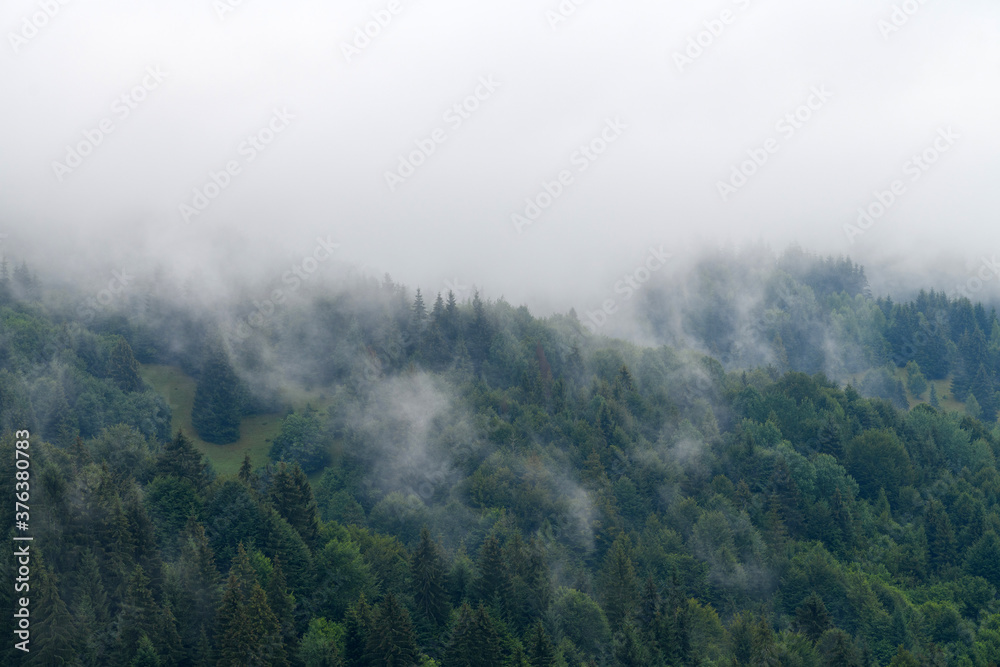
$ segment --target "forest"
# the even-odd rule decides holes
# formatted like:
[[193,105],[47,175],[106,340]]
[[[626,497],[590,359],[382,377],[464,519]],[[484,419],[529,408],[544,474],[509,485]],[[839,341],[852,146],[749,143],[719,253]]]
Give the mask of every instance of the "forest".
[[[359,276],[340,286],[309,285],[270,317],[246,318],[258,308],[249,297],[210,308],[140,285],[119,300],[81,316],[83,295],[24,264],[0,266],[0,459],[11,513],[19,480],[30,485],[31,591],[2,586],[5,610],[30,597],[30,653],[15,648],[17,619],[6,613],[2,664],[161,667],[272,665],[305,667],[930,666],[995,667],[1000,661],[1000,427],[1000,319],[992,305],[929,289],[899,300],[872,292],[863,268],[846,258],[816,257],[794,249],[781,253],[706,256],[679,282],[665,279],[644,292],[635,323],[656,345],[589,333],[574,311],[540,317],[501,298],[422,292],[391,280]],[[189,432],[174,428],[178,410],[149,379],[155,368],[169,368],[194,383]],[[223,466],[215,453],[242,440],[254,415],[278,415],[277,433],[260,452],[237,452],[243,465]],[[0,565],[3,581],[16,581],[19,531],[10,520]],[[250,336],[233,335],[233,321],[250,321]],[[29,441],[29,472],[14,464]]]

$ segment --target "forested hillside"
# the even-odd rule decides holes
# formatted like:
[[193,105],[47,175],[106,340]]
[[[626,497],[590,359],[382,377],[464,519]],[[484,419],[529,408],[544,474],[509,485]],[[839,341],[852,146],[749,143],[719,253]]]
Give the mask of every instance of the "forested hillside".
[[[358,280],[347,289],[309,289],[269,317],[247,318],[259,306],[239,302],[227,310],[187,307],[163,296],[129,300],[82,318],[74,293],[51,287],[23,265],[0,282],[0,454],[8,499],[15,494],[15,430],[30,430],[31,563],[31,652],[25,657],[8,641],[0,649],[3,664],[62,665],[548,666],[607,665],[956,665],[988,667],[1000,661],[1000,430],[997,425],[1000,324],[992,308],[929,291],[903,304],[870,293],[862,270],[849,261],[786,254],[780,260],[705,263],[681,288],[649,290],[643,304],[644,322],[671,344],[653,348],[590,334],[573,313],[539,318],[504,301],[412,292],[388,278]],[[140,377],[143,364],[169,365],[198,380],[191,421],[205,444],[233,442],[248,414],[285,414],[265,467],[246,462],[236,475],[219,475],[189,434],[171,432],[170,406]],[[12,523],[0,565],[8,583],[18,576]],[[4,585],[4,609],[21,594]],[[761,297],[747,308],[748,288]]]

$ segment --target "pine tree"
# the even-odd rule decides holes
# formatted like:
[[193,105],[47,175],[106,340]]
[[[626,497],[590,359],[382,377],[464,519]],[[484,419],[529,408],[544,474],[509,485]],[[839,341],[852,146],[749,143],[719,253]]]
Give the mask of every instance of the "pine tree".
[[504,559],[499,539],[495,533],[491,533],[486,539],[480,549],[477,563],[479,575],[475,583],[475,589],[480,600],[489,605],[493,606],[499,611],[505,613],[510,599],[511,587],[511,576]]
[[130,346],[123,336],[118,336],[115,344],[110,353],[108,360],[108,375],[123,392],[135,392],[144,390],[144,384],[139,372],[139,365]]
[[372,667],[372,663],[369,659],[367,648],[369,638],[373,631],[374,621],[373,612],[363,593],[359,598],[348,610],[345,616],[345,659],[347,667]]
[[626,538],[620,537],[615,540],[605,560],[603,571],[603,605],[610,625],[613,630],[617,630],[634,609],[638,591],[635,575],[634,566],[627,550]]
[[937,500],[932,500],[928,503],[924,518],[924,522],[928,545],[928,560],[933,572],[939,572],[951,565],[957,556],[956,542],[953,528],[946,510],[941,502]]
[[245,484],[249,484],[253,476],[253,468],[249,449],[245,454],[244,458],[237,475],[240,480]]
[[446,587],[446,570],[438,546],[432,539],[426,525],[420,532],[420,541],[411,558],[411,577],[414,601],[418,613],[436,626],[443,624],[447,619],[449,611],[448,593]]
[[648,653],[631,618],[626,618],[620,630],[616,633],[613,641],[612,650],[616,665],[620,667],[646,667],[649,663]]
[[528,657],[531,667],[553,667],[556,663],[555,649],[540,620],[535,623],[527,640],[528,652]]
[[78,642],[76,625],[59,593],[56,577],[48,567],[40,552],[35,551],[32,564],[31,599],[32,605],[30,611],[32,617],[29,651],[25,664],[41,666],[72,664]]
[[176,667],[181,664],[184,658],[183,644],[177,628],[177,621],[173,613],[169,601],[165,601],[159,616],[157,624],[154,645],[164,667]]
[[179,429],[174,438],[165,442],[161,451],[156,460],[156,471],[158,475],[171,476],[188,480],[201,490],[208,482],[207,467],[203,456],[194,446],[192,442]]
[[936,408],[940,407],[940,405],[936,387],[932,382],[930,388],[929,403],[931,406]]
[[307,545],[314,547],[319,545],[319,522],[317,505],[309,482],[301,468],[296,462],[290,469],[281,461],[272,479],[270,494],[273,505],[278,512],[299,534]]
[[280,624],[267,602],[266,595],[259,582],[242,543],[240,543],[230,571],[229,579],[216,620],[217,651],[219,656],[218,667],[235,667],[253,665],[270,665],[287,666]]
[[272,571],[266,588],[267,600],[280,625],[282,638],[284,643],[286,655],[293,655],[295,651],[296,641],[295,620],[294,616],[296,603],[294,595],[289,591],[286,578],[282,569],[280,558],[276,556],[272,562]]
[[121,664],[128,664],[136,654],[141,637],[154,627],[161,611],[156,604],[150,586],[150,580],[141,566],[137,565],[128,581],[128,585],[119,619],[118,648]]
[[970,392],[967,396],[965,404],[965,413],[970,417],[974,419],[979,419],[982,415],[982,410],[979,402],[974,394]]
[[500,667],[502,663],[502,654],[500,636],[490,615],[481,604],[475,612],[467,604],[463,604],[459,611],[458,618],[451,633],[451,637],[442,660],[442,667]]
[[215,557],[203,525],[197,522],[192,515],[188,521],[181,546],[180,560],[176,567],[181,586],[182,600],[178,609],[181,620],[185,643],[189,645],[197,641],[199,633],[211,625],[219,597],[219,574],[215,564]]
[[799,606],[795,611],[795,618],[793,622],[793,628],[807,637],[814,642],[818,641],[824,632],[832,626],[832,621],[821,597],[813,591]]
[[226,354],[220,345],[214,345],[208,353],[197,384],[192,412],[192,422],[200,437],[207,442],[217,444],[227,444],[239,440],[242,409],[242,392],[240,382],[232,368]]
[[367,650],[372,665],[376,667],[410,667],[416,663],[418,656],[416,637],[407,611],[399,603],[394,594],[388,593],[374,614],[372,630],[368,637]]
[[129,664],[132,667],[161,667],[163,664],[150,638],[144,632],[140,638],[138,644],[138,648],[135,656]]

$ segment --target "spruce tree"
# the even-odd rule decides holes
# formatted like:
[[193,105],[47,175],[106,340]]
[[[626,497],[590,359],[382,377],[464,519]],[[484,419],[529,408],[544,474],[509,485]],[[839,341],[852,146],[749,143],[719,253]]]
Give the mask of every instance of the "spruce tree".
[[452,631],[450,640],[443,656],[442,667],[500,667],[503,660],[500,637],[494,622],[485,607],[480,605],[474,612],[468,604],[463,604],[459,611],[458,618]]
[[57,579],[45,562],[40,552],[35,551],[32,564],[31,599],[30,651],[26,655],[25,664],[34,666],[71,665],[76,652],[78,641],[76,624],[58,590]]
[[317,505],[307,477],[297,463],[290,468],[281,461],[272,479],[270,494],[272,503],[277,511],[299,534],[306,544],[314,548],[319,545],[319,522]]
[[411,558],[411,578],[414,602],[418,613],[436,626],[443,624],[447,619],[450,609],[446,584],[446,573],[445,566],[438,547],[431,537],[428,529],[425,525],[421,530],[420,541]]
[[156,471],[158,475],[175,477],[188,480],[200,489],[204,488],[209,480],[205,461],[201,453],[196,449],[191,441],[179,429],[174,438],[166,442],[156,460]]
[[633,611],[638,594],[638,588],[635,576],[634,566],[627,550],[626,538],[620,537],[615,540],[605,559],[603,571],[603,594],[604,608],[610,625],[613,631],[618,630],[624,621]]
[[373,667],[412,667],[417,661],[419,654],[415,635],[408,612],[399,603],[394,594],[390,592],[383,600],[374,615],[372,629],[369,635],[366,648]]
[[144,384],[139,372],[139,365],[130,346],[123,336],[118,336],[116,341],[110,352],[108,360],[108,375],[123,392],[135,392],[144,390]]
[[554,647],[540,620],[535,623],[527,642],[528,647],[527,651],[529,661],[532,667],[553,667],[556,663],[556,656]]
[[286,578],[282,569],[280,558],[276,556],[272,562],[272,571],[266,589],[267,598],[270,606],[281,627],[281,633],[287,655],[293,655],[295,651],[296,640],[295,621],[294,615],[296,603],[294,595],[289,591]]
[[236,667],[250,665],[267,665],[284,666],[288,664],[282,640],[282,633],[279,621],[268,604],[266,595],[258,580],[245,549],[240,542],[230,573],[229,579],[216,620],[216,646],[218,653],[218,667]]
[[347,611],[344,622],[345,628],[344,652],[347,667],[372,667],[372,663],[369,659],[367,648],[369,638],[373,631],[374,619],[372,610],[363,593],[359,598]]
[[192,422],[199,436],[207,442],[215,444],[227,444],[239,440],[242,409],[242,391],[239,379],[233,370],[226,354],[220,345],[214,345],[210,350],[202,367],[196,389],[192,414]]
[[144,632],[140,638],[135,656],[128,665],[131,667],[161,667],[163,664],[150,638]]
[[793,628],[807,637],[814,642],[818,641],[824,632],[832,626],[832,621],[821,597],[813,592],[795,609],[795,618],[793,622]]
[[502,613],[506,613],[511,591],[511,576],[504,558],[499,539],[495,533],[491,533],[486,539],[480,548],[477,563],[479,575],[475,584],[476,592],[480,600],[489,605],[493,606]]

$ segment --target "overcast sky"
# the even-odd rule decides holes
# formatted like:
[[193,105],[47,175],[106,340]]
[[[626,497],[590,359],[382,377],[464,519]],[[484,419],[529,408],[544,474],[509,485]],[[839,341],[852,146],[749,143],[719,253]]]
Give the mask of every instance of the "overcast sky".
[[[793,241],[816,253],[848,253],[865,263],[928,266],[946,252],[971,272],[982,255],[1000,252],[1000,6],[993,0],[706,1],[514,0],[380,0],[346,2],[238,0],[105,1],[8,0],[0,11],[0,91],[0,235],[7,253],[32,257],[40,269],[95,272],[97,264],[168,265],[213,285],[277,259],[293,262],[312,254],[319,237],[339,243],[338,258],[431,292],[475,284],[537,309],[583,307],[662,246],[680,262],[703,243],[766,242],[779,249]],[[878,196],[887,210],[856,229],[859,207],[879,213]]]

